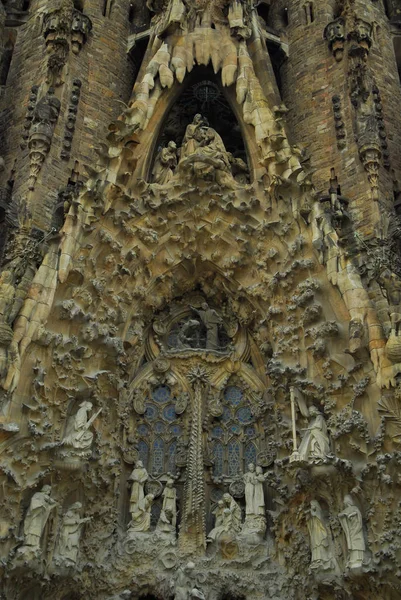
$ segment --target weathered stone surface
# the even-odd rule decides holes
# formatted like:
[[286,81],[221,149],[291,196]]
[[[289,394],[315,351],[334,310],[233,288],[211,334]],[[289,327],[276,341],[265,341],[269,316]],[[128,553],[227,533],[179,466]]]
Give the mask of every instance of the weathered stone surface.
[[401,599],[400,480],[401,409],[401,264],[398,202],[401,159],[400,86],[392,37],[398,34],[397,6],[359,0],[306,2],[273,0],[268,4],[241,1],[119,0],[34,0],[29,4],[8,0],[0,17],[0,60],[5,60],[8,39],[15,49],[1,98],[2,156],[0,176],[0,340],[0,559],[1,592],[5,599],[150,598],[179,599]]

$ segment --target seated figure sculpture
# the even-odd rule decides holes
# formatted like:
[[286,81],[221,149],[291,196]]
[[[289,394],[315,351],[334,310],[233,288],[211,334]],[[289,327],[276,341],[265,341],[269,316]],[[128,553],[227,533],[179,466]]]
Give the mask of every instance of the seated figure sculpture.
[[203,179],[207,181],[214,181],[219,185],[233,189],[238,186],[233,176],[230,161],[230,157],[224,145],[222,138],[213,128],[209,127],[208,121],[201,114],[196,114],[192,123],[188,125],[184,137],[181,149],[180,158],[178,165],[178,170],[197,179]]

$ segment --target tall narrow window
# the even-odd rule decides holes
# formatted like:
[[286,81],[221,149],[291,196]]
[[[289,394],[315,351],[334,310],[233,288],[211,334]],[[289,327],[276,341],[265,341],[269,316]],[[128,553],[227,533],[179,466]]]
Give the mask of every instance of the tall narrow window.
[[224,392],[223,403],[223,413],[221,417],[215,419],[211,432],[212,443],[213,471],[216,477],[223,475],[234,478],[245,471],[247,466],[251,462],[255,463],[258,452],[256,442],[257,434],[255,421],[248,402],[241,389],[237,386],[232,385],[227,387]]
[[155,388],[145,405],[145,413],[138,421],[136,432],[138,440],[137,445],[138,454],[145,467],[155,477],[168,473],[175,473],[176,467],[177,439],[182,436],[183,430],[181,423],[181,419],[175,410],[175,405],[169,387],[162,385]]

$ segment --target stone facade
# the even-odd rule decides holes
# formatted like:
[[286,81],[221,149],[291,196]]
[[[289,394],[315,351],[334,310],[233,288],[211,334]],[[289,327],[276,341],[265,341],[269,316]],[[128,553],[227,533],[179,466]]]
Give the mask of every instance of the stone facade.
[[401,7],[397,0],[229,0],[196,2],[189,0],[5,0],[0,5],[0,448],[0,596],[6,600],[150,599],[265,600],[395,600],[401,597],[401,479],[401,250],[400,246],[401,92]]

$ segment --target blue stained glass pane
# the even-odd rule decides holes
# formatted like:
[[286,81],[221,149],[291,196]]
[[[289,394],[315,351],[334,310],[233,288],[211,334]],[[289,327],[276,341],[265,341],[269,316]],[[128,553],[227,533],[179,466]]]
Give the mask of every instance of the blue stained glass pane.
[[246,466],[251,463],[256,464],[257,452],[255,445],[252,443],[250,443],[246,445],[244,455],[245,462],[245,466]]
[[154,420],[157,416],[158,411],[157,410],[152,404],[146,404],[145,417],[146,419],[150,421]]
[[230,386],[225,389],[224,394],[225,400],[231,404],[232,406],[236,406],[240,404],[242,399],[242,392],[240,388],[236,386]]
[[170,427],[170,433],[173,435],[178,437],[179,436],[182,434],[182,428],[178,425],[173,425],[171,426]]
[[212,437],[219,439],[222,439],[224,434],[224,431],[222,427],[218,426],[217,426],[213,428],[212,433]]
[[160,386],[153,390],[152,395],[152,399],[156,402],[162,404],[163,404],[169,401],[171,396],[169,387],[164,386]]
[[240,447],[239,442],[235,441],[228,444],[228,476],[236,476],[240,471]]
[[177,417],[174,405],[167,405],[163,410],[163,417],[169,422],[170,422],[174,421]]
[[155,423],[154,428],[155,433],[160,434],[164,432],[165,430],[165,424],[159,421]]
[[137,429],[137,430],[139,434],[140,435],[144,436],[148,435],[149,431],[148,426],[144,424],[140,424]]
[[175,461],[176,455],[176,449],[177,445],[176,441],[175,441],[170,444],[168,452],[168,471],[172,473],[175,473],[176,467]]
[[228,407],[224,407],[223,410],[223,414],[221,418],[221,419],[223,423],[227,423],[232,418],[230,409]]
[[138,452],[139,458],[143,463],[144,467],[147,468],[148,466],[149,448],[147,444],[142,440],[140,440],[138,444]]
[[164,441],[157,437],[153,445],[153,457],[152,474],[162,474],[164,470]]
[[252,437],[256,435],[256,431],[254,427],[247,427],[245,430],[245,435],[248,437]]
[[235,434],[240,434],[241,432],[241,427],[238,425],[233,425],[230,427],[230,431]]
[[236,418],[241,422],[239,423],[246,424],[250,423],[253,421],[253,417],[251,411],[249,407],[244,407],[237,410],[236,414]]
[[220,442],[215,442],[213,446],[213,453],[212,451],[214,462],[214,475],[217,476],[222,475],[223,473],[224,456],[223,451],[223,446]]

